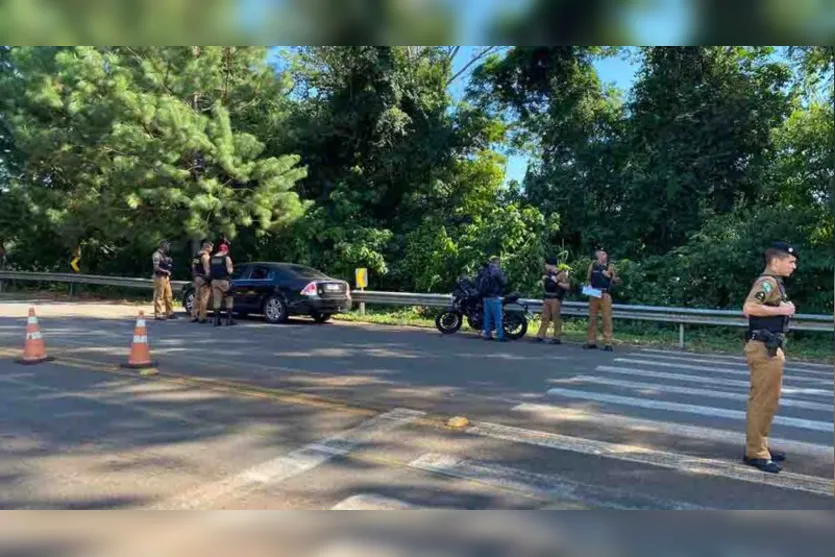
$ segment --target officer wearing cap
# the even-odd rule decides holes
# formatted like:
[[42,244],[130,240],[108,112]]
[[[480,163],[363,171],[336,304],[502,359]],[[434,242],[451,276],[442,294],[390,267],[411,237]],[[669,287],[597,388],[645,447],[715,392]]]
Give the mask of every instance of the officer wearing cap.
[[173,311],[173,295],[170,283],[170,279],[173,268],[173,259],[169,256],[170,246],[170,242],[166,241],[161,241],[159,248],[152,254],[153,274],[153,282],[154,290],[153,299],[155,319],[159,320],[172,319],[177,318]]
[[540,327],[534,342],[544,342],[550,322],[554,322],[554,330],[552,344],[561,344],[561,330],[562,326],[561,313],[561,303],[564,298],[566,291],[570,289],[568,281],[568,266],[564,264],[558,266],[557,258],[546,259],[545,272],[542,278],[543,282],[543,308]]
[[589,302],[589,315],[587,337],[587,342],[583,347],[587,349],[597,349],[597,321],[598,313],[602,313],[604,350],[612,352],[613,332],[612,303],[611,291],[613,283],[619,283],[619,279],[612,264],[608,259],[608,255],[603,249],[599,248],[595,252],[595,259],[589,267],[586,279],[588,284],[601,292],[600,298],[591,298]]
[[227,311],[226,325],[234,325],[232,314],[234,299],[232,294],[230,278],[234,271],[232,259],[229,256],[229,242],[224,238],[219,244],[217,253],[212,256],[210,260],[211,287],[214,311],[214,326],[221,326],[221,320],[220,313],[222,302],[225,306]]
[[193,256],[191,267],[193,279],[194,295],[191,314],[192,322],[207,323],[207,317],[208,301],[211,294],[210,281],[210,261],[213,244],[210,240],[204,239],[201,243],[201,249]]
[[786,457],[784,453],[773,450],[768,446],[768,437],[773,419],[779,405],[785,356],[783,346],[789,327],[789,318],[796,313],[794,304],[788,300],[783,281],[795,271],[798,256],[796,248],[785,242],[775,242],[764,252],[765,269],[754,283],[744,303],[743,312],[749,319],[744,350],[750,373],[750,388],[746,416],[746,447],[743,461],[747,464],[766,472],[779,473]]

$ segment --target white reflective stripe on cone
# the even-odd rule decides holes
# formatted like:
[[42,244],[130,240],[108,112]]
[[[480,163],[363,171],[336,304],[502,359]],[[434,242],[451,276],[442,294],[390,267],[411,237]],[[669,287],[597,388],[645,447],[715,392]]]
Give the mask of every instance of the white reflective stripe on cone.
[[41,340],[43,335],[39,332],[34,332],[32,333],[27,333],[27,337],[26,335],[27,340]]
[[143,344],[147,344],[147,336],[134,335],[133,339],[133,343]]
[[38,320],[36,316],[30,316],[32,317],[28,317],[27,322],[29,324],[38,324]]
[[136,327],[146,327],[146,321],[143,319],[139,319],[141,320],[137,320]]

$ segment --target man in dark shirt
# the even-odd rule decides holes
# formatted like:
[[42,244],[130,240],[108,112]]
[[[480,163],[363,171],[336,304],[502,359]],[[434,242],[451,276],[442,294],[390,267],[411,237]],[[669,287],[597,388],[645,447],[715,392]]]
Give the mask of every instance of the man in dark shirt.
[[496,339],[501,342],[505,341],[502,318],[502,295],[507,283],[506,278],[500,267],[501,262],[499,256],[495,256],[490,259],[488,266],[482,271],[483,275],[478,289],[484,300],[484,327],[483,336],[485,340],[493,340],[492,333],[492,324],[495,323],[496,331]]

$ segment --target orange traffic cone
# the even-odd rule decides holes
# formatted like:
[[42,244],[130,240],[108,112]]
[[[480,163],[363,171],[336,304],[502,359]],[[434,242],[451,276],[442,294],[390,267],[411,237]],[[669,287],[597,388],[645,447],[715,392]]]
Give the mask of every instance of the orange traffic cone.
[[23,355],[15,361],[21,364],[30,365],[54,360],[55,359],[46,355],[45,344],[39,326],[38,320],[35,314],[34,308],[30,306],[28,317],[26,331],[26,337]]
[[122,367],[133,369],[146,369],[156,367],[157,363],[151,360],[150,356],[144,311],[139,311],[133,335],[133,339],[129,358],[127,364],[121,364]]

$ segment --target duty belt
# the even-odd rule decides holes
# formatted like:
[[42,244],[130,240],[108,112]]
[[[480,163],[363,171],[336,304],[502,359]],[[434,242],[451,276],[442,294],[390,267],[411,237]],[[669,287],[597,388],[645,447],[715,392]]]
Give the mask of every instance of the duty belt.
[[762,342],[766,345],[767,350],[770,357],[775,357],[778,349],[783,347],[785,339],[785,335],[781,333],[776,333],[766,330],[756,330],[752,331],[746,331],[746,340],[752,340]]

